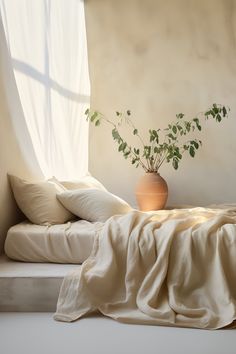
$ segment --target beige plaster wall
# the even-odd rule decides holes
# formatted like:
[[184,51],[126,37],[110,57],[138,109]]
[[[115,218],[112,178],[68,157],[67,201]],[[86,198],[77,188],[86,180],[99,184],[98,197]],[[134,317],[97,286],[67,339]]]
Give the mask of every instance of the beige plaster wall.
[[[148,128],[163,127],[174,118],[176,113],[181,112],[191,116],[207,108],[214,102],[226,104],[231,107],[230,119],[219,125],[212,123],[207,124],[201,137],[204,146],[195,159],[186,156],[178,171],[174,171],[170,165],[163,166],[161,173],[169,183],[170,195],[168,203],[190,203],[198,205],[218,202],[236,202],[235,176],[236,172],[236,68],[236,0],[228,0],[86,0],[85,4],[86,14],[91,85],[91,97],[92,107],[99,110],[109,116],[116,110],[131,109],[134,122],[144,135]],[[134,168],[119,154],[108,129],[92,128],[90,134],[90,171],[106,185],[110,190],[135,204],[133,191],[135,183],[143,172]]]

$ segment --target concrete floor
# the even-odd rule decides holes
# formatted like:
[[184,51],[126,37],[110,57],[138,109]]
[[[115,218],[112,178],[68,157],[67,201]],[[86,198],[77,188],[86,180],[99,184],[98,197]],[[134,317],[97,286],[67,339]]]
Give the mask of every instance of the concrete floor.
[[153,326],[129,325],[119,323],[113,320],[101,316],[85,318],[73,323],[65,323],[57,322],[52,319],[52,313],[0,313],[0,354],[78,354],[145,354],[236,354],[236,330],[223,330],[213,331],[189,329],[161,327]]

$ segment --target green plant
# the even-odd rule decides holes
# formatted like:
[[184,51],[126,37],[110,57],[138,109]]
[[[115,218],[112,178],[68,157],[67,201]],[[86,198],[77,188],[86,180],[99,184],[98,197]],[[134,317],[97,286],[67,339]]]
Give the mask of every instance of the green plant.
[[[191,157],[195,156],[196,152],[202,144],[201,140],[197,139],[192,139],[185,141],[182,140],[188,135],[193,135],[193,131],[202,131],[202,120],[214,119],[217,122],[221,122],[223,118],[227,117],[230,109],[218,104],[213,104],[211,108],[204,112],[199,113],[197,116],[190,120],[185,120],[183,113],[176,114],[176,120],[171,123],[164,129],[149,129],[149,143],[145,143],[142,137],[130,118],[131,114],[130,110],[127,110],[125,114],[117,111],[116,114],[116,122],[107,119],[102,113],[88,109],[84,112],[88,120],[98,126],[104,121],[112,126],[112,136],[114,140],[118,145],[118,151],[121,152],[126,159],[131,159],[132,164],[137,167],[140,166],[147,172],[158,172],[161,165],[165,162],[171,162],[174,169],[178,169],[180,161],[184,153],[188,152]],[[123,122],[127,123],[132,130],[133,135],[137,136],[140,143],[138,147],[133,147],[120,135],[119,128]]]

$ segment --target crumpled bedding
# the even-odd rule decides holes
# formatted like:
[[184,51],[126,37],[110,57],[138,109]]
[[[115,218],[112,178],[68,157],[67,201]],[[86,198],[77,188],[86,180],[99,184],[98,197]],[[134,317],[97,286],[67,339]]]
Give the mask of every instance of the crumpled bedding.
[[189,327],[209,329],[221,328],[232,324],[236,318],[236,206],[223,209],[200,208],[166,210],[146,213],[137,211],[133,211],[123,216],[115,216],[109,219],[97,233],[92,253],[82,266],[80,273],[76,270],[64,278],[58,301],[57,311],[53,318],[60,321],[73,321],[95,310],[99,310],[103,314],[119,321],[129,323]]

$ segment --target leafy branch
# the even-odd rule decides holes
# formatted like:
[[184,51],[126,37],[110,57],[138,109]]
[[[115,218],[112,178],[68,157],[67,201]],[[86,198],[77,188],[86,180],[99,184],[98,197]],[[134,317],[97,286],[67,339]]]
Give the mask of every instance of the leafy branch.
[[[221,122],[223,118],[228,117],[230,109],[222,105],[216,104],[214,103],[211,108],[204,112],[199,113],[197,116],[189,120],[185,120],[185,115],[182,113],[176,114],[176,119],[164,129],[149,129],[149,142],[146,144],[144,140],[130,118],[131,114],[130,110],[128,110],[124,113],[116,111],[116,122],[107,119],[102,113],[88,109],[84,112],[88,120],[98,126],[104,121],[112,126],[112,136],[118,147],[118,151],[122,153],[125,159],[130,159],[132,164],[136,167],[140,166],[147,172],[158,172],[161,165],[165,162],[171,162],[174,169],[178,169],[180,161],[185,153],[188,152],[191,157],[194,157],[197,151],[202,145],[201,140],[197,139],[182,141],[186,136],[202,130],[202,122],[205,120],[212,119],[219,123]],[[132,147],[120,134],[119,128],[124,122],[131,127],[133,135],[137,137],[139,143],[139,147]]]

